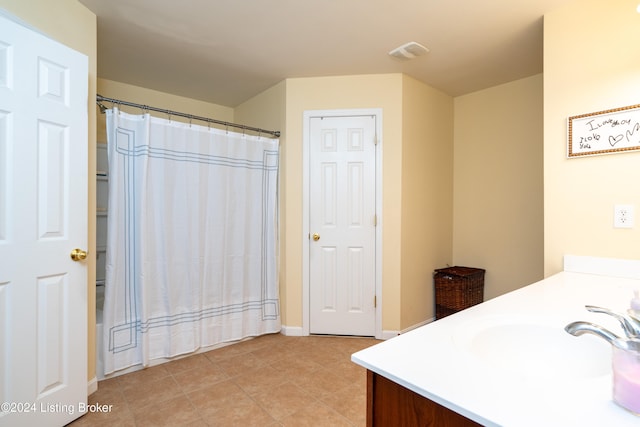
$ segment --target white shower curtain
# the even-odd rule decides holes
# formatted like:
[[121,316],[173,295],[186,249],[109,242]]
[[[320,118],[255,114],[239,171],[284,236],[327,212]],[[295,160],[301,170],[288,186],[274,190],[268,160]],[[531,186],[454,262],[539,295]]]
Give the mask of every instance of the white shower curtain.
[[130,115],[115,108],[107,111],[109,182],[108,228],[104,316],[104,362],[106,374],[135,365],[148,365],[151,360],[189,353],[210,345],[280,331],[277,262],[277,210],[278,140],[235,133],[143,115]]

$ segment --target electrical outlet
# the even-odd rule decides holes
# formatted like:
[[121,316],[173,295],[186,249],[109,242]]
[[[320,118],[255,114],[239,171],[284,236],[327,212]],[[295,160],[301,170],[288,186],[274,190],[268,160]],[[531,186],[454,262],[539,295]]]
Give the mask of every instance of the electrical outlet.
[[614,205],[614,228],[634,228],[634,205]]

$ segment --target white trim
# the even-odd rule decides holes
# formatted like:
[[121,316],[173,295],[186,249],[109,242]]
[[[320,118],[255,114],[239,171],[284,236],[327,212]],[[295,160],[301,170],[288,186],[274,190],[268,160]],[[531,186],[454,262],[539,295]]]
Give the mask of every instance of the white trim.
[[382,135],[382,108],[372,108],[368,109],[318,110],[303,111],[303,175],[302,179],[303,199],[302,237],[303,258],[302,267],[302,335],[309,335],[309,244],[309,185],[310,181],[309,170],[310,118],[321,116],[325,117],[376,116],[375,132],[377,140],[376,149],[376,217],[377,221],[375,251],[375,291],[377,298],[377,304],[375,314],[375,335],[376,339],[382,339],[385,334],[382,329],[382,236],[383,222],[382,199],[382,157],[383,140]]
[[302,327],[296,326],[288,326],[282,325],[281,330],[281,334],[285,336],[306,336],[310,334],[308,333],[305,334]]
[[386,330],[382,331],[381,337],[378,339],[387,340],[396,337],[396,336],[404,334],[418,328],[426,325],[436,320],[435,317],[433,317],[417,324],[411,326],[400,331],[392,330]]
[[402,334],[406,333],[410,331],[426,325],[436,320],[435,317],[433,317],[417,324],[411,326],[400,331],[400,334]]
[[377,336],[376,338],[384,340],[387,340],[398,336],[401,335],[401,331],[393,330],[384,330],[379,338]]

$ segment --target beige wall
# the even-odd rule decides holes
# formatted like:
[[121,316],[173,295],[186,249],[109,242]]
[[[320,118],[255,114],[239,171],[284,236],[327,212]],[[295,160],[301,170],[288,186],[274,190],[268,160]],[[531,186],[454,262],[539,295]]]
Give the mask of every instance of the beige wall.
[[402,119],[401,115],[402,91],[402,75],[398,74],[288,79],[286,83],[286,154],[281,160],[286,170],[286,181],[283,193],[286,200],[285,213],[286,221],[282,225],[281,255],[286,265],[286,270],[283,275],[286,291],[283,318],[288,326],[302,326],[302,208],[302,182],[303,112],[308,110],[348,109],[359,108],[381,108],[383,112],[383,220],[384,224],[383,239],[383,284],[383,329],[400,329],[400,221],[401,157]]
[[486,269],[485,282],[485,299],[489,299],[534,282],[543,278],[543,76],[538,75],[455,98],[454,175],[454,210],[453,256],[455,264]]
[[[89,65],[88,88],[89,104],[88,127],[89,131],[88,140],[88,168],[89,176],[95,176],[96,154],[95,146],[96,136],[96,116],[92,107],[96,92],[97,60],[97,32],[96,16],[82,5],[75,0],[0,0],[0,7],[57,41],[64,44],[73,49],[87,55]],[[88,379],[93,379],[95,372],[95,238],[96,234],[95,229],[96,220],[95,211],[95,203],[96,185],[95,180],[89,179],[88,208],[88,249],[90,254],[87,265],[88,293]]]
[[237,123],[246,124],[251,126],[269,130],[276,130],[281,132],[281,144],[285,138],[286,112],[286,82],[283,81],[255,96],[248,101],[234,108],[234,118]]
[[[569,254],[638,259],[640,255],[640,191],[640,152],[635,152],[571,159],[566,159],[567,129],[567,118],[571,116],[638,104],[640,89],[640,56],[636,53],[640,40],[640,14],[636,13],[637,0],[580,0],[545,16],[544,71],[544,167],[545,274],[549,275],[562,270],[562,255]],[[616,203],[633,204],[636,209],[636,225],[634,229],[613,229],[613,208]]]
[[402,115],[401,214],[400,222],[401,234],[400,264],[401,268],[401,305],[395,310],[399,310],[401,330],[420,324],[434,316],[433,280],[432,275],[434,269],[444,267],[452,261],[453,176],[453,98],[405,75],[403,81]]
[[[302,238],[306,231],[302,230],[302,179],[303,113],[308,110],[382,108],[382,175],[383,179],[382,198],[383,249],[382,258],[382,328],[386,331],[398,331],[424,321],[431,315],[433,302],[430,293],[431,268],[451,258],[451,166],[452,98],[401,74],[385,74],[334,77],[287,79],[285,90],[286,119],[281,166],[284,171],[281,196],[285,201],[283,205],[281,239],[281,290],[283,302],[283,323],[288,326],[302,326]],[[429,198],[443,200],[443,208],[435,211],[426,206]],[[416,235],[416,228],[420,228],[424,234],[424,239]],[[410,224],[404,229],[403,220]],[[434,182],[424,184],[423,179]]]

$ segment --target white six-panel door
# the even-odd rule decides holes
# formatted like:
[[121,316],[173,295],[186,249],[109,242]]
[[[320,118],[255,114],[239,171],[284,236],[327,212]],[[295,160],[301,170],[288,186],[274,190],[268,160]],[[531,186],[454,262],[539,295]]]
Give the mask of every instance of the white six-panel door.
[[80,416],[87,401],[87,273],[84,261],[75,262],[69,257],[73,248],[87,248],[87,108],[88,58],[0,14],[0,404],[0,426],[61,426]]
[[309,232],[309,289],[310,333],[321,334],[375,336],[375,311],[376,187],[376,117],[371,115],[359,116],[331,117],[311,117],[309,125]]

